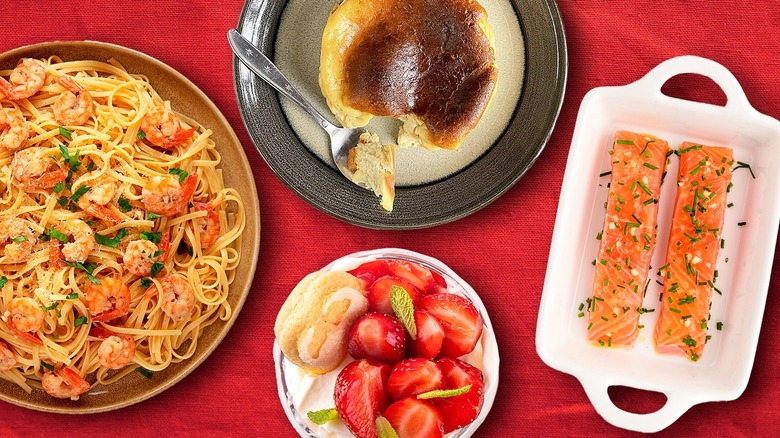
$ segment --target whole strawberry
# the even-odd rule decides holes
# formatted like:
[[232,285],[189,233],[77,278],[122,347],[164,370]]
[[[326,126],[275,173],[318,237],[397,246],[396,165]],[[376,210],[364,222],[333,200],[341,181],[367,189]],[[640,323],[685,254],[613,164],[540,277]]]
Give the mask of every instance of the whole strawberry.
[[348,352],[354,359],[374,359],[386,363],[395,364],[404,358],[406,334],[404,328],[396,318],[382,313],[370,312],[359,318],[352,326],[348,338]]

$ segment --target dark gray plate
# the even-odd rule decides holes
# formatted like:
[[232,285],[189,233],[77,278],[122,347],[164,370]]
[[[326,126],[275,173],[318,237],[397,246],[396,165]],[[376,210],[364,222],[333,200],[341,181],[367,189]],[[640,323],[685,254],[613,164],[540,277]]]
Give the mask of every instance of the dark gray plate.
[[[567,51],[562,20],[555,0],[510,0],[518,17],[525,41],[525,67],[522,93],[511,122],[496,143],[478,159],[460,171],[446,178],[430,183],[412,187],[398,187],[393,212],[383,212],[374,194],[355,185],[340,174],[332,163],[325,163],[303,145],[290,126],[281,107],[277,93],[234,57],[234,84],[243,121],[256,147],[271,169],[292,190],[311,205],[339,219],[364,227],[382,229],[407,229],[424,228],[449,222],[467,216],[492,202],[512,186],[534,163],[548,140],[558,116],[563,99],[567,70]],[[287,1],[278,0],[247,0],[236,28],[272,59],[278,24]]]

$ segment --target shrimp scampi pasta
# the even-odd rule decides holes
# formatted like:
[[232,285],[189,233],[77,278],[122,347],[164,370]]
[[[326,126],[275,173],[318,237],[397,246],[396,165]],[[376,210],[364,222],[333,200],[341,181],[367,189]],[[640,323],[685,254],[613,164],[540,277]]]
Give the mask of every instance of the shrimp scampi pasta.
[[66,61],[54,56],[44,59],[21,59],[15,68],[0,71],[0,378],[13,382],[29,393],[40,389],[55,398],[76,400],[96,385],[108,385],[136,371],[153,379],[153,373],[193,356],[204,328],[220,320],[230,320],[233,310],[226,299],[240,259],[240,237],[246,225],[244,205],[236,190],[224,186],[219,153],[210,129],[180,113],[154,89],[145,76],[129,73],[116,61]]

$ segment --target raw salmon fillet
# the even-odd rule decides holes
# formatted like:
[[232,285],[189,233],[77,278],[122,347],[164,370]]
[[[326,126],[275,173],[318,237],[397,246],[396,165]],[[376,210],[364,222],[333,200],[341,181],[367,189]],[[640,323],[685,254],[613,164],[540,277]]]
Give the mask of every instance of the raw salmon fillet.
[[693,361],[697,361],[701,356],[705,345],[712,291],[714,287],[716,262],[721,244],[721,231],[727,206],[726,198],[731,179],[733,162],[732,149],[724,147],[716,147],[684,142],[679,149],[680,163],[677,194],[674,209],[665,265],[659,270],[664,279],[664,288],[661,298],[661,308],[656,326],[654,337],[659,352],[673,352],[685,354]]
[[611,180],[606,209],[606,215],[597,259],[593,295],[588,301],[589,308],[588,339],[604,346],[622,345],[631,346],[637,337],[639,318],[651,260],[655,244],[659,194],[669,150],[668,142],[650,135],[618,130],[615,137],[614,148],[610,151],[611,167]]

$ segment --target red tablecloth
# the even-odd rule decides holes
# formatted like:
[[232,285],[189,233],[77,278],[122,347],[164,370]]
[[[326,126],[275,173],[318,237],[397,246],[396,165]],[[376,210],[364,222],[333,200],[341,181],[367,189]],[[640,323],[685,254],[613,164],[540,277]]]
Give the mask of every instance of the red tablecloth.
[[[601,435],[615,436],[627,434],[601,420],[575,378],[550,369],[537,356],[534,342],[537,314],[561,183],[578,107],[585,93],[594,87],[632,83],[664,59],[690,53],[711,58],[734,72],[757,111],[780,118],[780,5],[774,0],[743,2],[712,0],[706,2],[656,1],[565,0],[560,2],[568,42],[569,74],[564,104],[553,136],[535,166],[513,188],[487,208],[454,223],[425,230],[397,232],[365,230],[336,220],[302,201],[276,178],[255,150],[239,116],[232,81],[232,55],[224,34],[237,23],[242,1],[189,1],[119,2],[102,0],[58,1],[4,1],[0,21],[0,52],[36,42],[89,39],[124,45],[158,58],[187,76],[216,103],[236,130],[253,165],[261,204],[262,228],[261,254],[252,292],[236,323],[220,347],[195,372],[169,390],[145,402],[113,412],[86,416],[57,415],[37,412],[0,402],[0,436],[66,434],[76,436],[110,435],[139,436],[166,434],[192,436],[221,434],[278,437],[296,435],[283,412],[277,396],[272,356],[273,324],[277,311],[290,290],[304,275],[347,253],[380,247],[400,247],[428,254],[447,263],[478,291],[491,315],[501,354],[500,384],[494,408],[476,436]],[[772,280],[752,377],[743,395],[735,401],[697,405],[665,431],[668,435],[779,435],[776,407],[780,399],[780,382],[774,367],[780,353],[780,319],[773,310],[780,304],[780,281],[776,275]],[[625,403],[647,410],[661,402],[656,398],[622,392],[614,395]],[[720,95],[713,85],[690,91],[691,81],[676,88],[686,94],[706,98]]]

